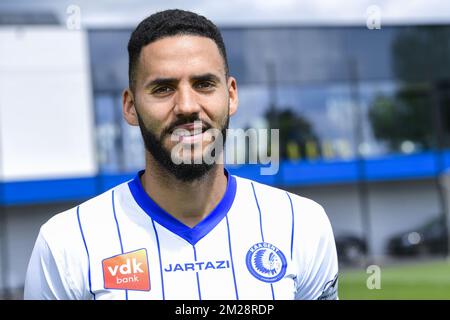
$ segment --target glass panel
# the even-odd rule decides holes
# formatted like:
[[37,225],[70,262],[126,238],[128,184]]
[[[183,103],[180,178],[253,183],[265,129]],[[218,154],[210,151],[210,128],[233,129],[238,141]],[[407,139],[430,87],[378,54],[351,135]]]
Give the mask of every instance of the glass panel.
[[[439,116],[444,122],[443,146],[449,146],[450,128],[450,76],[450,27],[383,27],[383,33],[359,27],[251,28],[224,28],[223,35],[227,48],[231,75],[237,77],[240,102],[238,112],[230,119],[230,128],[281,128],[281,158],[293,160],[354,159],[357,148],[365,157],[376,157],[391,154],[412,154],[432,149],[436,142],[436,124],[433,120],[434,101],[438,101],[441,109]],[[129,127],[122,119],[120,112],[120,92],[128,83],[128,57],[126,49],[131,30],[114,30],[110,31],[91,31],[89,35],[98,127],[101,168],[107,170],[134,170],[143,166],[142,158],[143,146],[138,128]],[[352,88],[350,65],[351,61],[356,62],[359,82]],[[105,97],[105,92],[116,96],[117,102]],[[116,108],[118,113],[114,119],[109,108]],[[360,138],[355,130],[358,123],[362,129]],[[245,158],[249,157],[248,145],[242,153]],[[115,155],[111,148],[117,148]]]
[[417,84],[418,85],[395,85],[391,83],[383,86],[368,84],[361,86],[361,95],[364,105],[369,108],[367,118],[368,122],[364,126],[370,136],[366,147],[370,150],[375,150],[378,152],[371,152],[367,155],[376,155],[394,153],[410,154],[430,150],[433,146],[434,135],[432,121],[432,114],[433,102],[429,86]]
[[231,74],[236,75],[238,80],[244,83],[265,83],[270,80],[268,70],[271,64],[278,70],[275,76],[277,81],[285,82],[312,81],[326,81],[344,76],[343,70],[345,57],[344,50],[343,33],[337,29],[329,28],[325,29],[319,28],[256,28],[252,29],[234,29],[223,32],[228,51]]
[[[266,115],[269,105],[269,92],[265,87],[253,85],[243,85],[238,87],[239,95],[239,102],[238,111],[230,118],[229,129],[233,130],[241,128],[244,132],[250,128],[259,129],[269,129],[269,124]],[[227,159],[234,159],[235,162],[226,162],[229,164],[238,164],[249,163],[249,159],[255,159],[255,162],[260,160],[257,154],[267,155],[268,144],[260,141],[250,146],[247,140],[245,143],[238,143],[234,139],[234,135],[228,134],[226,149]],[[243,136],[236,134],[236,139]],[[260,137],[258,133],[258,140]]]
[[277,95],[276,112],[279,117],[281,154],[283,158],[291,160],[316,160],[320,158],[329,159],[346,159],[354,157],[353,138],[353,129],[352,112],[348,87],[344,85],[322,86],[277,86]]
[[127,45],[131,31],[123,30],[112,30],[108,31],[89,31],[89,43],[93,85],[95,90],[122,90],[128,86],[128,58]]
[[95,98],[96,132],[97,150],[100,172],[118,172],[120,169],[120,157],[118,151],[120,148],[120,128],[117,122],[117,110],[115,97],[111,95],[97,95]]

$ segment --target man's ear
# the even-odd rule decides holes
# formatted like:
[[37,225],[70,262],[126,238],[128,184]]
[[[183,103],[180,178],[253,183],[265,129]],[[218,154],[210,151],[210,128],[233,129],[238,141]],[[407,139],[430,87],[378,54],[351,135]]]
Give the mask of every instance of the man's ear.
[[229,76],[228,79],[228,83],[229,103],[229,116],[231,116],[237,111],[238,105],[238,92],[236,79],[233,77]]
[[128,88],[123,91],[122,96],[122,107],[123,115],[128,124],[132,125],[133,126],[137,126],[139,125],[138,121],[137,112],[135,106],[135,102],[133,93],[130,88]]

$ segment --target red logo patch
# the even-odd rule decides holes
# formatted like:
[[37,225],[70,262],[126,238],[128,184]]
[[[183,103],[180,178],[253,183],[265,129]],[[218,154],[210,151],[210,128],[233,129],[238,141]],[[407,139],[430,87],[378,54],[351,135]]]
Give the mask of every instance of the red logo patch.
[[150,291],[150,280],[148,262],[146,249],[140,249],[138,250],[111,257],[103,260],[104,285],[105,289],[123,289],[145,291]]

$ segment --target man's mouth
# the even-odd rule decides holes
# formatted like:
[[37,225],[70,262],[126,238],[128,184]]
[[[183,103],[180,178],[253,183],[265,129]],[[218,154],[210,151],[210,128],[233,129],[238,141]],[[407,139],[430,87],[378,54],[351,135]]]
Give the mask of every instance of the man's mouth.
[[193,143],[197,142],[202,141],[204,132],[209,128],[202,123],[196,124],[198,123],[190,123],[177,126],[171,131],[172,141],[176,141],[186,143]]

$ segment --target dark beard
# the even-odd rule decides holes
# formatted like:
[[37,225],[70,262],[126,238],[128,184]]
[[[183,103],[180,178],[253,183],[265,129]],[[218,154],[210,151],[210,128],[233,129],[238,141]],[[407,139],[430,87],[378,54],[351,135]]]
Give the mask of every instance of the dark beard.
[[[205,163],[202,156],[202,163],[196,163],[188,164],[184,163],[176,164],[172,161],[171,154],[163,145],[163,140],[166,134],[170,134],[170,129],[164,130],[159,138],[150,130],[144,124],[138,113],[137,116],[140,129],[146,149],[160,165],[177,179],[184,182],[191,182],[200,179],[214,167],[215,163],[210,163],[212,164]],[[223,151],[226,140],[226,130],[228,129],[229,121],[229,116],[227,116],[226,122],[220,130],[223,138],[223,144],[221,147]],[[174,127],[186,123],[190,123],[199,120],[197,116],[188,118],[181,119],[171,126]],[[216,148],[212,151],[212,156],[216,156],[215,153]]]

